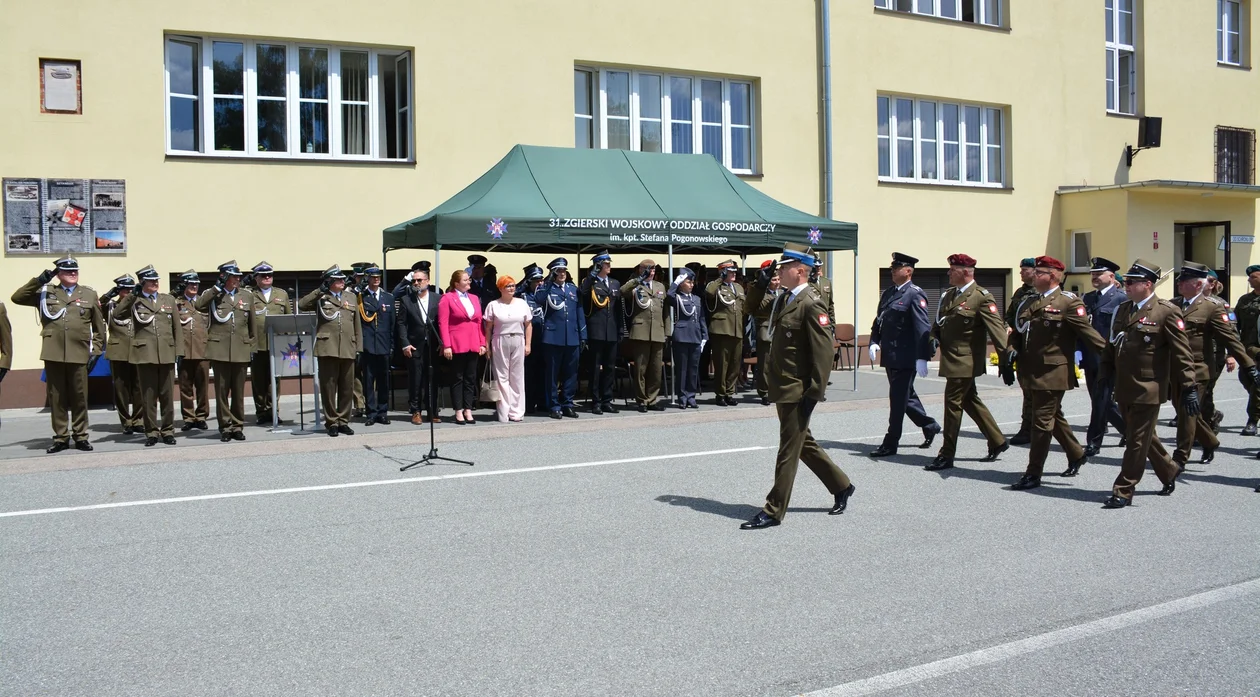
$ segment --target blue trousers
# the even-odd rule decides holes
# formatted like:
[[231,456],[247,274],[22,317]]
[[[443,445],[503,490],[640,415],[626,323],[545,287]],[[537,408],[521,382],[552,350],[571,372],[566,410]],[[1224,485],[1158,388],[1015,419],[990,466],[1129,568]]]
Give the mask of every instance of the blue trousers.
[[[573,408],[578,382],[578,371],[580,351],[580,346],[564,346],[544,344],[543,351],[545,360],[544,379],[544,400],[548,410],[554,412],[559,411],[564,407]],[[557,398],[557,384],[560,384],[560,394]]]
[[676,395],[680,404],[694,404],[696,395],[699,390],[699,379],[701,348],[699,343],[690,343],[672,342],[672,354],[676,378]]
[[896,448],[901,437],[904,419],[907,415],[918,428],[925,428],[937,422],[927,414],[913,386],[916,371],[912,368],[886,368],[889,390],[890,413],[888,429],[883,444]]
[[1097,367],[1088,362],[1083,365],[1088,390],[1091,400],[1091,414],[1086,436],[1086,445],[1101,445],[1109,422],[1122,435],[1126,434],[1124,421],[1117,404],[1113,401],[1114,381],[1099,379]]

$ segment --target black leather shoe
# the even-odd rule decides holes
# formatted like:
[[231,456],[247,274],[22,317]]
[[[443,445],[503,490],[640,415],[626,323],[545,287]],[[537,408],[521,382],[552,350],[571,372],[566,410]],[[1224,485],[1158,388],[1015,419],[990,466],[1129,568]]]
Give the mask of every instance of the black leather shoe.
[[232,437],[230,433],[226,432],[221,432],[220,437],[221,442],[226,443],[231,441]]
[[723,407],[728,406],[725,396],[720,395],[715,397],[715,405]]
[[374,425],[375,421],[373,418],[366,418],[363,425],[366,427],[370,427],[370,426]]
[[602,408],[599,403],[594,403],[591,408],[591,413],[595,415],[601,415],[604,413]]
[[579,417],[578,413],[571,407],[563,407],[561,412],[563,417],[571,418],[575,419]]
[[233,440],[242,441],[246,440],[245,434],[241,431],[235,431],[230,434]]
[[760,398],[760,404],[764,406],[768,406],[772,403],[770,399],[767,397],[764,397]]
[[1106,509],[1116,509],[1125,507],[1131,504],[1131,500],[1113,495],[1104,501],[1103,508]]
[[659,401],[648,407],[654,411],[665,411],[666,407],[664,401]]
[[69,448],[69,443],[62,441],[54,441],[54,444],[49,448],[46,451],[47,454],[54,454],[65,450]]
[[333,437],[337,437],[339,434],[336,426],[328,426],[326,430],[328,436]]
[[985,457],[980,459],[980,462],[993,462],[997,460],[1001,454],[1007,451],[1014,439],[1010,439],[997,446],[989,446],[988,453]]
[[886,457],[894,455],[897,453],[897,449],[894,447],[887,444],[881,444],[877,449],[868,453],[868,456],[874,458]]
[[171,435],[167,435],[162,437],[162,442],[166,445],[176,445],[176,439]]
[[1257,486],[1255,490],[1253,490],[1257,493],[1260,493],[1260,486]]
[[932,424],[922,429],[925,439],[918,447],[921,449],[926,449],[930,448],[936,436],[941,433],[942,429],[939,424]]
[[1100,451],[1100,446],[1095,444],[1087,444],[1084,449],[1084,456],[1089,457],[1096,456]]
[[1087,453],[1077,460],[1069,462],[1067,469],[1059,475],[1062,477],[1076,477],[1081,467],[1088,461],[1089,455],[1088,451],[1085,452]]
[[203,420],[199,420],[194,423],[194,427],[199,430],[208,430],[208,426],[207,422]]
[[1257,436],[1257,426],[1256,422],[1252,421],[1248,421],[1241,431],[1239,435],[1246,436]]
[[1178,469],[1178,476],[1186,471],[1186,463],[1173,459],[1173,463],[1177,465]]
[[354,435],[355,432],[347,425],[343,424],[338,426],[337,429],[338,433],[345,435]]
[[1127,446],[1127,437],[1122,435],[1118,444],[1118,447],[1122,447],[1122,448]]
[[386,416],[381,416],[376,418],[376,423],[383,425],[391,425],[391,419]]
[[181,431],[186,432],[191,430],[195,427],[193,422],[185,422],[181,427]]
[[1175,481],[1164,485],[1160,492],[1157,493],[1158,496],[1170,496],[1175,490]]
[[1213,433],[1219,433],[1220,425],[1224,417],[1224,412],[1216,411],[1210,420],[1210,423]]
[[88,452],[93,451],[94,447],[86,440],[75,440],[74,447],[78,450]]
[[1007,440],[1010,445],[1026,445],[1030,443],[1030,434],[1021,431],[1014,436]]
[[1018,491],[1027,490],[1040,487],[1041,483],[1040,478],[1024,475],[1016,483],[1011,486],[1012,490]]
[[780,521],[775,519],[761,510],[754,518],[740,525],[740,529],[747,530],[762,529],[780,525]]
[[1212,462],[1214,458],[1215,448],[1204,448],[1202,456],[1200,460],[1200,464],[1207,464]]
[[638,403],[637,408],[638,412],[642,413],[646,413],[648,410],[646,403]]
[[156,437],[147,437],[145,443],[144,442],[145,447],[151,447],[157,444],[159,439]]
[[835,496],[835,504],[829,512],[829,515],[838,515],[844,513],[847,508],[848,501],[855,490],[855,486],[851,483],[847,488]]
[[603,410],[610,413],[614,414],[619,413],[620,409],[615,406],[610,402],[602,405]]
[[923,468],[928,471],[943,471],[954,467],[954,460],[953,456],[938,454],[929,465]]
[[1169,418],[1165,423],[1165,425],[1176,428],[1177,424],[1177,418]]
[[134,427],[130,426],[124,426],[121,432],[125,435],[134,435],[136,431]]
[[562,418],[561,411],[550,411],[549,416],[550,418],[558,420]]

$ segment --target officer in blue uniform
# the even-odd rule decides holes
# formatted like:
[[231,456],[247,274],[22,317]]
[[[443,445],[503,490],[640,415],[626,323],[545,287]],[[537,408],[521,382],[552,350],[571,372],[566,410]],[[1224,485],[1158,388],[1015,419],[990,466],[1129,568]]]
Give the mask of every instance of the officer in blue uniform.
[[[1100,357],[1095,351],[1085,349],[1078,341],[1078,348],[1082,356],[1081,366],[1085,375],[1091,402],[1091,414],[1086,436],[1085,456],[1098,455],[1109,422],[1122,436],[1126,432],[1123,418],[1113,398],[1114,380],[1100,376]],[[1127,300],[1123,287],[1116,282],[1115,275],[1120,265],[1101,257],[1091,258],[1091,285],[1096,289],[1084,295],[1082,301],[1090,319],[1091,326],[1104,338],[1110,337],[1114,317],[1119,306]]]
[[382,288],[382,271],[378,266],[372,265],[363,270],[368,282],[360,291],[359,315],[362,335],[362,350],[361,363],[363,374],[362,380],[366,401],[364,416],[366,426],[391,423],[388,417],[389,393],[389,368],[394,344],[393,335],[395,321],[394,310],[394,296]]
[[674,279],[667,293],[668,306],[674,310],[674,324],[671,339],[673,364],[676,372],[675,383],[675,393],[679,409],[697,408],[696,395],[699,390],[700,368],[700,359],[703,348],[709,338],[705,303],[694,293],[695,275],[691,269],[684,267]]
[[909,416],[913,423],[922,429],[925,439],[919,448],[929,448],[942,427],[925,410],[913,387],[914,376],[926,377],[927,361],[932,357],[931,330],[926,293],[911,281],[917,259],[901,253],[893,253],[890,267],[893,283],[881,296],[876,317],[872,327],[869,351],[872,362],[879,356],[881,366],[885,368],[889,385],[890,416],[888,429],[881,445],[868,455],[879,458],[896,455],[905,416]]
[[522,298],[532,310],[532,337],[530,354],[525,359],[526,413],[536,413],[546,411],[546,403],[543,386],[545,369],[541,346],[544,327],[544,317],[542,308],[534,296],[545,274],[543,269],[536,264],[532,263],[524,267],[522,279],[517,285],[516,296]]
[[[545,364],[543,390],[550,417],[557,420],[562,417],[578,418],[573,402],[578,383],[577,376],[581,349],[585,347],[587,336],[585,317],[578,299],[578,288],[568,280],[567,259],[558,257],[547,266],[550,274],[535,293],[535,298],[543,313],[543,334],[542,345]],[[556,390],[558,383],[561,389],[559,398]]]
[[589,375],[589,387],[591,394],[591,412],[598,415],[606,411],[616,414],[619,410],[612,403],[616,364],[622,336],[625,332],[623,299],[620,293],[620,283],[610,275],[612,257],[606,250],[593,257],[589,274],[582,280],[579,295],[585,313],[590,347],[589,357],[591,368]]

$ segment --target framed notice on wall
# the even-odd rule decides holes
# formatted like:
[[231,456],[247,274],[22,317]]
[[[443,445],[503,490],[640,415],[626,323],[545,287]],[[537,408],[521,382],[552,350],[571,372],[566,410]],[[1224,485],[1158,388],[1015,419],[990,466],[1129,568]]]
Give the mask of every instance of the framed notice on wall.
[[124,253],[126,249],[126,200],[124,180],[3,178],[4,249],[5,255],[63,253]]

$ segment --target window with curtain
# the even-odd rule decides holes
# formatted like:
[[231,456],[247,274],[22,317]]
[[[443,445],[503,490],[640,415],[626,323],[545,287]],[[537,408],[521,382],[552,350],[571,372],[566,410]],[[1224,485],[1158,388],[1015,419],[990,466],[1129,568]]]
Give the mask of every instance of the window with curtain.
[[878,95],[877,100],[877,131],[878,175],[881,180],[920,183],[997,187],[1006,186],[1004,108],[928,100],[892,95]]
[[1001,26],[1001,0],[874,0],[874,7],[881,9],[930,16],[974,24],[980,24],[992,26]]
[[411,104],[412,77],[410,52],[398,49],[328,46],[289,41],[170,36],[166,40],[167,150],[173,154],[196,153],[220,156],[285,157],[410,160],[413,124]]
[[1135,114],[1137,109],[1137,60],[1135,22],[1135,0],[1105,0],[1106,66],[1107,111],[1124,114]]
[[1217,59],[1219,63],[1235,66],[1241,66],[1243,62],[1242,53],[1242,39],[1243,23],[1242,2],[1238,0],[1217,0]]

